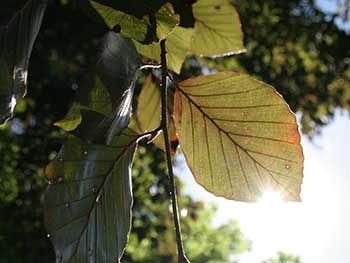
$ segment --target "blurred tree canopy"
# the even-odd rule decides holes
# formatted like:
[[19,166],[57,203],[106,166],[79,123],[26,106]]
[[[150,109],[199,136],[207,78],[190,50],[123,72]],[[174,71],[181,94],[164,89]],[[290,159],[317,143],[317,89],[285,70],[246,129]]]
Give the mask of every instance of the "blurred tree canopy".
[[278,252],[278,254],[276,258],[272,258],[268,260],[261,262],[264,263],[301,263],[300,258],[295,256],[292,256],[282,252]]
[[[54,122],[62,118],[73,100],[83,74],[95,63],[99,40],[105,31],[104,25],[93,20],[79,9],[79,1],[52,0],[44,19],[43,26],[35,45],[30,64],[28,95],[16,108],[16,117],[0,129],[0,246],[1,262],[25,263],[38,262],[52,262],[54,257],[50,243],[45,237],[40,200],[41,193],[46,184],[43,175],[43,167],[54,157],[62,142],[62,132],[53,126]],[[332,118],[337,107],[349,110],[350,100],[350,66],[349,35],[335,25],[335,18],[321,12],[312,1],[299,0],[285,1],[236,1],[234,1],[240,12],[248,52],[239,56],[212,60],[189,58],[183,71],[183,76],[192,75],[197,71],[242,69],[275,86],[284,96],[293,109],[302,113],[303,132],[311,135]],[[154,148],[146,154],[144,146],[140,146],[133,173],[133,183],[135,199],[133,210],[133,228],[124,261],[128,263],[137,262],[172,262],[175,258],[175,245],[170,216],[168,211],[167,178],[153,175],[164,174],[165,165],[162,154]],[[234,262],[230,255],[249,250],[250,244],[243,237],[236,222],[230,222],[218,228],[211,227],[211,219],[215,213],[215,208],[206,208],[201,202],[194,202],[189,196],[181,196],[180,201],[185,247],[192,262]],[[16,9],[22,6],[25,0],[2,0],[0,6],[0,25],[8,21]],[[279,259],[266,262],[300,262],[296,260],[286,261]]]

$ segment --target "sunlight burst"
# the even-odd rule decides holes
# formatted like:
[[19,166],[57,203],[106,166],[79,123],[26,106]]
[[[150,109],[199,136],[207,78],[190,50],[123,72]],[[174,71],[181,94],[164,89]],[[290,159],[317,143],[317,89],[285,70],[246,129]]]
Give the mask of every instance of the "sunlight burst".
[[284,202],[281,193],[272,191],[273,190],[269,190],[265,191],[260,199],[259,198],[258,204],[263,206],[274,207],[280,207]]

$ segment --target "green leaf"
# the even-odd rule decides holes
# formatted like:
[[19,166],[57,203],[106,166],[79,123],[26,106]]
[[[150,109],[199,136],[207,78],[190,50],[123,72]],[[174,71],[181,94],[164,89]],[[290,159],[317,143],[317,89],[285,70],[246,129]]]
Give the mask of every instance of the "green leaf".
[[[102,114],[108,116],[112,114],[112,102],[111,97],[108,91],[98,76],[97,75],[94,85],[91,86],[86,83],[85,82],[86,86],[82,86],[83,90],[78,91],[77,100],[71,107],[65,117],[61,120],[55,123],[55,125],[67,131],[72,131],[78,127],[82,120],[81,111],[84,110],[89,110],[97,112]],[[87,90],[83,89],[86,87],[93,87],[90,89],[88,88]]]
[[[145,80],[140,94],[138,100],[137,115],[137,119],[138,125],[142,133],[149,132],[154,130],[160,127],[161,121],[161,92],[159,87],[159,83],[152,80],[152,75],[150,74]],[[177,140],[175,127],[173,119],[170,114],[171,110],[169,108],[168,121],[168,126],[170,141]],[[153,142],[157,147],[164,150],[165,148],[163,134],[161,131],[153,141]],[[176,151],[176,149],[173,150]]]
[[255,201],[267,190],[278,191],[286,201],[300,201],[300,191],[303,173],[303,156],[298,129],[295,116],[283,99],[272,87],[248,76],[237,73],[223,72],[223,73],[193,78],[180,83],[175,95],[175,123],[179,138],[181,147],[186,157],[186,161],[198,183],[215,195],[239,201]]
[[126,245],[131,224],[131,207],[132,203],[131,176],[130,171],[134,152],[137,142],[137,137],[128,131],[115,138],[110,146],[98,144],[88,144],[73,136],[68,136],[64,145],[54,161],[47,166],[45,172],[49,185],[44,195],[45,224],[56,253],[56,262],[84,263],[89,262],[120,262],[124,250]]
[[156,22],[157,26],[156,31],[158,39],[162,39],[166,38],[169,34],[169,33],[173,31],[180,21],[180,17],[174,13],[174,11],[173,7],[170,3],[166,3],[166,4],[162,6],[155,16],[156,18]]
[[[177,26],[168,37],[166,41],[167,56],[168,64],[168,68],[179,74],[181,70],[184,61],[188,53],[189,48],[193,31],[193,29],[189,28],[185,28]],[[145,45],[138,43],[134,42],[137,49],[139,53],[146,57],[158,62],[160,61],[160,48],[159,43],[153,43],[149,45]]]
[[232,4],[230,0],[219,0],[215,1],[209,0],[198,0],[193,6],[193,12],[195,19],[195,28],[193,38],[191,45],[191,52],[196,55],[213,56],[221,56],[241,53],[245,51],[245,49],[243,45],[241,25],[238,13]]
[[185,61],[190,46],[191,40],[193,33],[193,29],[189,28],[177,27],[173,32],[168,38],[166,43],[166,47],[168,54],[167,53],[167,58],[169,66],[169,68],[178,74],[180,74],[181,69],[184,61]]
[[143,17],[146,15],[154,15],[161,7],[164,3],[166,1],[162,0],[133,0],[127,1],[105,0],[94,0],[94,1],[110,7],[116,10],[118,10],[136,17]]
[[120,33],[125,36],[142,42],[145,41],[148,30],[148,28],[150,25],[147,14],[140,19],[136,17],[122,12],[105,5],[99,3],[94,1],[90,0],[91,5],[92,5],[103,19],[109,28],[112,29],[116,26],[120,26]]
[[[158,43],[145,44],[141,44],[136,41],[134,41],[134,44],[139,54],[140,54],[143,56],[159,63],[160,61],[160,52],[161,54],[159,43],[157,42]],[[169,69],[171,69],[170,62],[168,64]]]
[[152,79],[151,73],[145,80],[140,94],[138,99],[137,116],[139,125],[142,130],[146,132],[152,131],[160,126],[161,118],[161,94],[160,89]]
[[55,124],[68,131],[77,128],[76,135],[81,138],[100,143],[109,143],[113,138],[117,134],[127,126],[130,120],[132,108],[132,101],[134,90],[134,86],[140,72],[141,62],[136,50],[131,40],[113,32],[108,32],[104,38],[103,43],[102,52],[96,66],[96,77],[88,76],[81,86],[76,101],[64,119]]
[[26,91],[29,58],[36,38],[39,31],[47,3],[47,0],[32,0],[27,2],[23,8],[19,12],[14,15],[7,25],[0,25],[0,94],[0,124],[10,117],[13,111],[15,104],[25,95]]

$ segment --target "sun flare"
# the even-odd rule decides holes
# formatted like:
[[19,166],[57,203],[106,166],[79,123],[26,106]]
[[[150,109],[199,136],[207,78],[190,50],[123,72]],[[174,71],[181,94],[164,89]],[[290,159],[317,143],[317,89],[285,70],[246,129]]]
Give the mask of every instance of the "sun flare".
[[264,192],[258,202],[259,205],[263,206],[274,207],[278,207],[285,203],[283,200],[281,193],[270,190],[268,190]]

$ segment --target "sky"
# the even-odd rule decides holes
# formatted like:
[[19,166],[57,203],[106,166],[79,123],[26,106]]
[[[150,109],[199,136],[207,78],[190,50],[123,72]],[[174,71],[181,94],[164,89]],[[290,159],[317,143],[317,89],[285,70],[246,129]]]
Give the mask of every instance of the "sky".
[[[332,15],[333,14],[338,11],[339,6],[337,4],[339,0],[316,0],[316,3],[320,9],[324,12]],[[344,23],[342,19],[338,17],[338,18],[335,19],[335,22],[338,27],[346,31],[346,32],[350,32],[350,21],[349,21],[346,23]],[[344,3],[344,0],[341,0],[341,3]]]
[[214,221],[214,225],[219,225],[231,219],[238,220],[242,231],[245,237],[253,241],[252,251],[243,255],[239,258],[241,263],[259,263],[281,251],[300,256],[303,263],[348,263],[350,258],[350,203],[350,160],[349,156],[350,142],[349,136],[350,132],[350,119],[348,114],[338,112],[334,121],[323,129],[321,135],[311,141],[305,137],[301,138],[304,151],[305,159],[304,177],[301,196],[303,203],[283,203],[275,199],[263,201],[257,204],[250,204],[226,200],[215,196],[207,192],[195,182],[191,173],[183,160],[183,156],[179,156],[178,166],[176,172],[186,185],[184,193],[189,194],[196,200],[203,200],[209,203],[214,201],[218,206],[218,212]]

